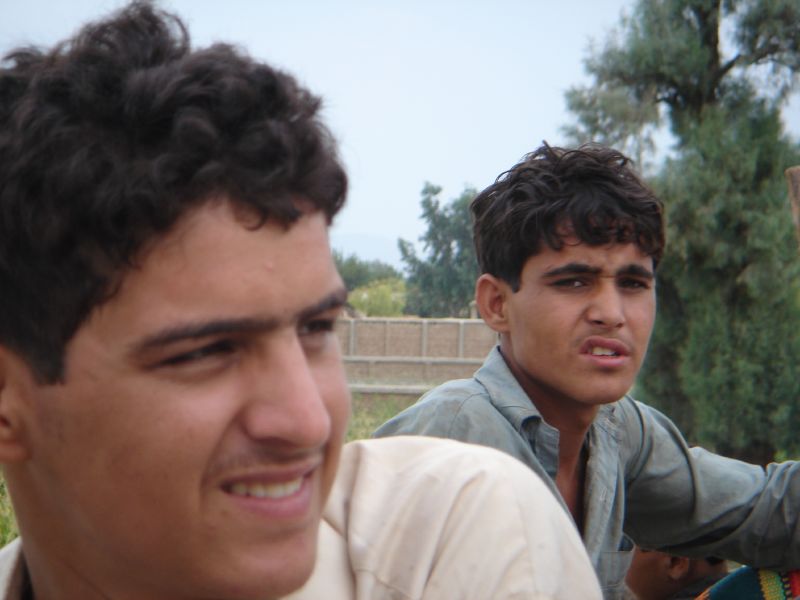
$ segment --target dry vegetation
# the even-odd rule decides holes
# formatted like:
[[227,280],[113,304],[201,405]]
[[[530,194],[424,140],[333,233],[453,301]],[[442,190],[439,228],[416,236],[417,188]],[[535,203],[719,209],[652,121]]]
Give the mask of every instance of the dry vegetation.
[[390,418],[415,402],[418,397],[407,395],[383,395],[379,397],[362,394],[353,394],[352,414],[347,437],[348,441],[370,437],[371,433],[380,425]]

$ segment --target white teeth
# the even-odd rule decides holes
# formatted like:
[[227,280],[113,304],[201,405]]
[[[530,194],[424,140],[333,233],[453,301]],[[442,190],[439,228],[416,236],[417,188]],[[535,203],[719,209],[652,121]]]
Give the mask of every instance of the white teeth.
[[303,479],[299,478],[288,482],[270,484],[256,483],[251,484],[241,483],[236,483],[232,485],[230,490],[234,495],[261,498],[280,499],[291,495],[295,493],[300,489]]
[[591,349],[591,354],[597,356],[615,356],[618,354],[613,350],[606,348],[596,346]]

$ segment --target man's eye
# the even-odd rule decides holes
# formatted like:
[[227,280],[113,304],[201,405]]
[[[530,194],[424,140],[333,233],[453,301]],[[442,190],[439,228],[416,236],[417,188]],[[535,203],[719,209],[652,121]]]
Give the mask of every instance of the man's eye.
[[229,341],[218,341],[189,351],[178,354],[161,361],[160,366],[177,366],[196,362],[209,357],[231,354],[234,350],[234,345]]
[[560,279],[553,282],[553,285],[560,288],[571,289],[580,288],[586,286],[587,282],[581,279],[577,278],[567,278],[565,279]]
[[619,285],[623,288],[635,290],[645,290],[650,289],[651,285],[650,281],[632,278],[627,278],[620,281]]
[[328,333],[333,331],[335,326],[335,319],[315,319],[301,325],[299,329],[299,335],[304,336]]

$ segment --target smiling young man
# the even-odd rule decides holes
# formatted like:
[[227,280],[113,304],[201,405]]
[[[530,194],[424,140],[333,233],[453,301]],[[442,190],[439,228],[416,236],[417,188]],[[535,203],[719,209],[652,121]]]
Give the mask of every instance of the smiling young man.
[[319,101],[292,78],[224,44],[193,50],[181,20],[144,2],[137,2],[49,50],[17,48],[0,65],[0,460],[21,536],[0,551],[0,600],[263,600],[280,597],[303,599],[539,598],[546,600],[601,597],[591,565],[569,520],[538,478],[503,453],[417,438],[343,443],[349,412],[349,395],[334,326],[347,296],[331,257],[327,229],[345,199],[346,178],[330,135],[318,118]]
[[543,145],[505,173],[473,200],[474,238],[481,274],[476,285],[476,301],[483,320],[499,334],[499,343],[472,379],[447,382],[377,430],[376,435],[420,434],[450,438],[494,447],[517,457],[542,477],[575,520],[608,599],[621,598],[634,540],[646,548],[662,548],[674,554],[699,557],[718,556],[756,564],[800,566],[800,472],[796,463],[771,465],[767,470],[688,447],[674,425],[663,415],[627,396],[644,359],[656,315],[655,271],[664,248],[662,204],[632,171],[626,158],[614,150],[594,145],[569,150]]

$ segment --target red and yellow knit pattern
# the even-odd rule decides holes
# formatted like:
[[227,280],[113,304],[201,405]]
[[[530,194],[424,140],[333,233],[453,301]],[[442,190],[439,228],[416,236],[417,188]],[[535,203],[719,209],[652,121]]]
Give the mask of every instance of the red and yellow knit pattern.
[[800,570],[781,572],[743,567],[732,573],[698,596],[696,600],[800,600]]

